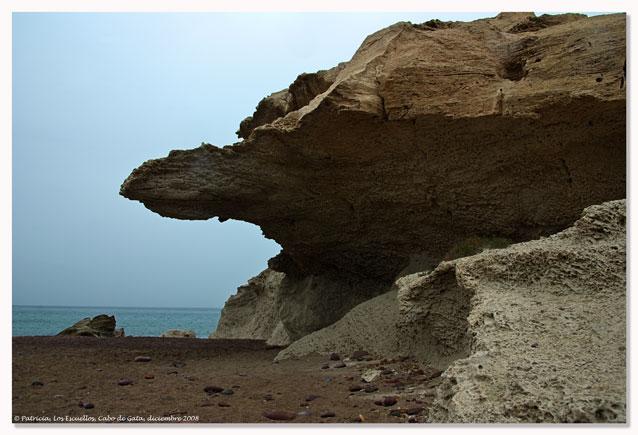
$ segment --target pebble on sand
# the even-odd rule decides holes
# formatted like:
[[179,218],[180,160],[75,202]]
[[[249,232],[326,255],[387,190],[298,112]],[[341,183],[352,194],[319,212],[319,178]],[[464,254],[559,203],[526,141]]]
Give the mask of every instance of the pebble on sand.
[[365,388],[360,385],[352,385],[349,387],[349,391],[352,392],[356,392],[360,391],[364,389]]
[[133,385],[133,381],[130,379],[121,379],[118,381],[118,385],[121,386]]
[[362,350],[357,350],[351,355],[351,359],[360,361],[367,357],[370,354],[366,351]]
[[381,370],[370,369],[362,373],[361,378],[364,382],[368,382],[366,383],[372,382],[378,378],[381,374]]
[[223,392],[225,390],[223,387],[215,386],[207,386],[202,390],[208,394],[210,395]]
[[235,392],[231,389],[226,388],[228,389],[223,389],[221,392],[222,395],[233,395],[234,393]]
[[150,380],[155,378],[153,374],[146,374],[145,376],[144,374],[144,379],[146,379]]
[[335,417],[336,415],[334,411],[325,411],[320,414],[321,419],[322,418],[328,418]]
[[383,406],[391,406],[397,403],[397,398],[393,396],[386,396],[381,400],[377,400],[374,402],[376,405]]
[[40,387],[44,386],[44,383],[42,381],[38,380],[33,380],[31,384],[32,386],[36,387]]
[[308,402],[312,401],[320,397],[320,396],[312,394],[310,394],[305,397],[305,401]]
[[273,410],[275,411],[265,411],[263,414],[264,417],[269,419],[272,420],[283,421],[292,420],[297,416],[293,413],[285,411]]
[[335,368],[342,368],[346,367],[346,364],[343,362],[341,361],[337,363],[332,367]]
[[333,361],[337,361],[341,360],[340,354],[333,352],[329,354],[329,359]]
[[134,358],[134,362],[149,362],[151,361],[151,357],[147,356],[138,356]]
[[406,414],[411,416],[421,414],[424,410],[424,408],[422,407],[414,407],[406,410]]

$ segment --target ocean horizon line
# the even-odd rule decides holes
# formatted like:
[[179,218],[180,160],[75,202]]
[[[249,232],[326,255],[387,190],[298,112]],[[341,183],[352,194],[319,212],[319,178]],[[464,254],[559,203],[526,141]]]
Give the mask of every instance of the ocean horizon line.
[[220,310],[223,308],[215,307],[173,307],[169,306],[163,307],[151,307],[129,306],[112,306],[102,305],[88,306],[66,305],[34,305],[16,304],[12,304],[12,307],[42,308],[84,308],[93,309],[97,308],[120,309],[136,309],[159,310],[173,309],[174,310]]

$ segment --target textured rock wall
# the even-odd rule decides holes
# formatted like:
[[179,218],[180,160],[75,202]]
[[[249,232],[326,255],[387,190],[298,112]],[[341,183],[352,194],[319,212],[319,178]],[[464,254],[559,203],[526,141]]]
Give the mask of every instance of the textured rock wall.
[[[449,249],[470,237],[502,237],[520,242],[556,232],[573,222],[587,205],[625,197],[625,14],[587,18],[579,15],[536,17],[531,14],[510,13],[469,23],[398,23],[368,36],[350,61],[329,70],[300,76],[291,87],[262,100],[252,118],[243,121],[239,133],[245,141],[222,148],[206,145],[188,151],[171,151],[166,158],[148,161],[132,172],[122,186],[121,194],[164,216],[185,219],[233,218],[254,223],[284,248],[269,264],[270,269],[285,273],[287,296],[278,310],[285,327],[295,338],[331,323],[351,307],[386,290],[412,257],[419,256],[425,269],[434,267]],[[314,303],[323,303],[324,297],[338,309],[339,314],[311,309]],[[307,321],[294,314],[304,310]]]
[[[469,356],[453,362],[444,373],[430,418],[442,422],[620,422],[626,421],[626,259],[625,200],[588,207],[573,227],[550,237],[441,264],[430,274],[416,277],[399,290],[401,321],[435,338],[444,348],[449,346],[448,339],[463,342],[458,336],[463,332],[470,345]],[[461,287],[470,297],[469,311],[462,316],[450,316],[442,322],[434,308],[441,303],[440,297]],[[457,312],[465,312],[465,301]],[[451,320],[458,328],[447,328]]]
[[223,309],[216,329],[209,337],[214,338],[257,339],[267,340],[276,345],[289,345],[289,336],[281,324],[277,307],[275,303],[276,296],[279,291],[284,274],[267,269],[255,277],[250,279],[248,283],[238,288],[237,293],[228,299]]
[[432,273],[417,273],[400,278],[396,284],[398,290],[376,297],[356,307],[335,324],[306,336],[280,352],[277,359],[300,357],[316,352],[327,353],[335,350],[347,354],[363,348],[378,356],[413,355],[423,362],[445,370],[428,419],[432,422],[621,422],[626,421],[626,267],[625,200],[588,207],[573,227],[549,237],[442,263]]

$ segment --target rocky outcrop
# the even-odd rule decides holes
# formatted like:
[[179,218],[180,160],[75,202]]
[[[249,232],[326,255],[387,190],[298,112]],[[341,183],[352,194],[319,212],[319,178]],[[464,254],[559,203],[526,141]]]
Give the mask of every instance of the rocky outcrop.
[[88,317],[77,322],[73,325],[56,334],[59,335],[83,336],[104,337],[124,336],[124,333],[123,329],[116,330],[116,321],[115,317],[104,314],[100,314],[92,318]]
[[160,335],[160,337],[165,338],[196,338],[196,334],[194,331],[190,330],[171,329],[164,332]]
[[260,101],[253,115],[244,119],[241,123],[239,130],[235,133],[241,138],[248,138],[254,129],[262,125],[271,123],[279,118],[283,117],[290,112],[298,110],[307,105],[318,95],[326,91],[335,81],[340,70],[343,68],[344,64],[343,64],[329,70],[325,70],[314,73],[304,73],[299,75],[289,88],[272,94]]
[[237,293],[229,298],[224,307],[216,330],[211,334],[210,338],[245,338],[266,340],[269,345],[284,346],[316,330],[320,329],[337,321],[353,307],[384,290],[384,286],[372,280],[365,282],[354,279],[346,279],[328,275],[300,277],[290,277],[280,272],[267,269],[256,277],[251,279],[246,285],[239,287]]
[[336,350],[345,355],[359,348],[381,356],[412,355],[425,363],[445,370],[429,418],[433,422],[621,422],[626,420],[626,315],[626,275],[625,204],[623,200],[589,207],[571,228],[549,237],[442,263],[433,272],[408,275],[396,281],[397,290],[370,300],[356,307],[335,324],[306,336],[279,353],[278,359],[304,356],[315,352],[326,353]]
[[216,330],[211,334],[209,338],[245,339],[254,339],[269,340],[271,344],[284,345],[289,344],[289,339],[284,327],[280,322],[275,300],[280,288],[284,274],[267,269],[255,277],[249,280],[247,284],[238,288],[237,293],[228,299],[222,311]]
[[568,226],[587,205],[625,197],[625,14],[588,17],[577,15],[550,16],[510,13],[469,23],[433,21],[421,24],[399,23],[368,36],[350,61],[330,70],[300,76],[290,88],[263,99],[252,118],[243,122],[239,132],[244,141],[221,149],[207,144],[188,151],[171,151],[166,158],[150,160],[132,172],[122,186],[121,194],[164,216],[182,219],[239,219],[259,225],[265,236],[278,241],[283,251],[269,262],[270,269],[285,274],[275,305],[283,328],[293,340],[335,322],[355,305],[389,290],[398,273],[416,256],[424,269],[431,269],[454,247],[471,238],[501,238],[518,242],[554,233]]
[[468,356],[454,361],[445,371],[430,418],[439,422],[625,422],[626,416],[626,213],[623,200],[588,207],[573,227],[550,237],[441,264],[432,273],[414,277],[399,289],[401,321],[425,342],[433,343],[432,355],[458,354],[461,345]]

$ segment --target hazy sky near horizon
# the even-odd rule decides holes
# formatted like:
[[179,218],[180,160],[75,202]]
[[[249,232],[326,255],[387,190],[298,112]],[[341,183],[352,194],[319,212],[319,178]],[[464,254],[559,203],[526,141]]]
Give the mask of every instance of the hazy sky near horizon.
[[496,13],[469,14],[407,13],[306,13],[300,14],[150,13],[13,13],[13,304],[25,305],[124,306],[159,307],[219,307],[244,282],[265,268],[267,260],[280,250],[275,241],[264,239],[258,227],[239,221],[183,221],[164,218],[117,194],[121,183],[136,166],[148,159],[166,156],[171,149],[194,148],[204,141],[220,146],[238,141],[235,134],[241,120],[252,113],[260,98],[288,86],[300,73],[326,69],[350,58],[368,34],[398,21],[422,22],[433,18],[468,21]]

